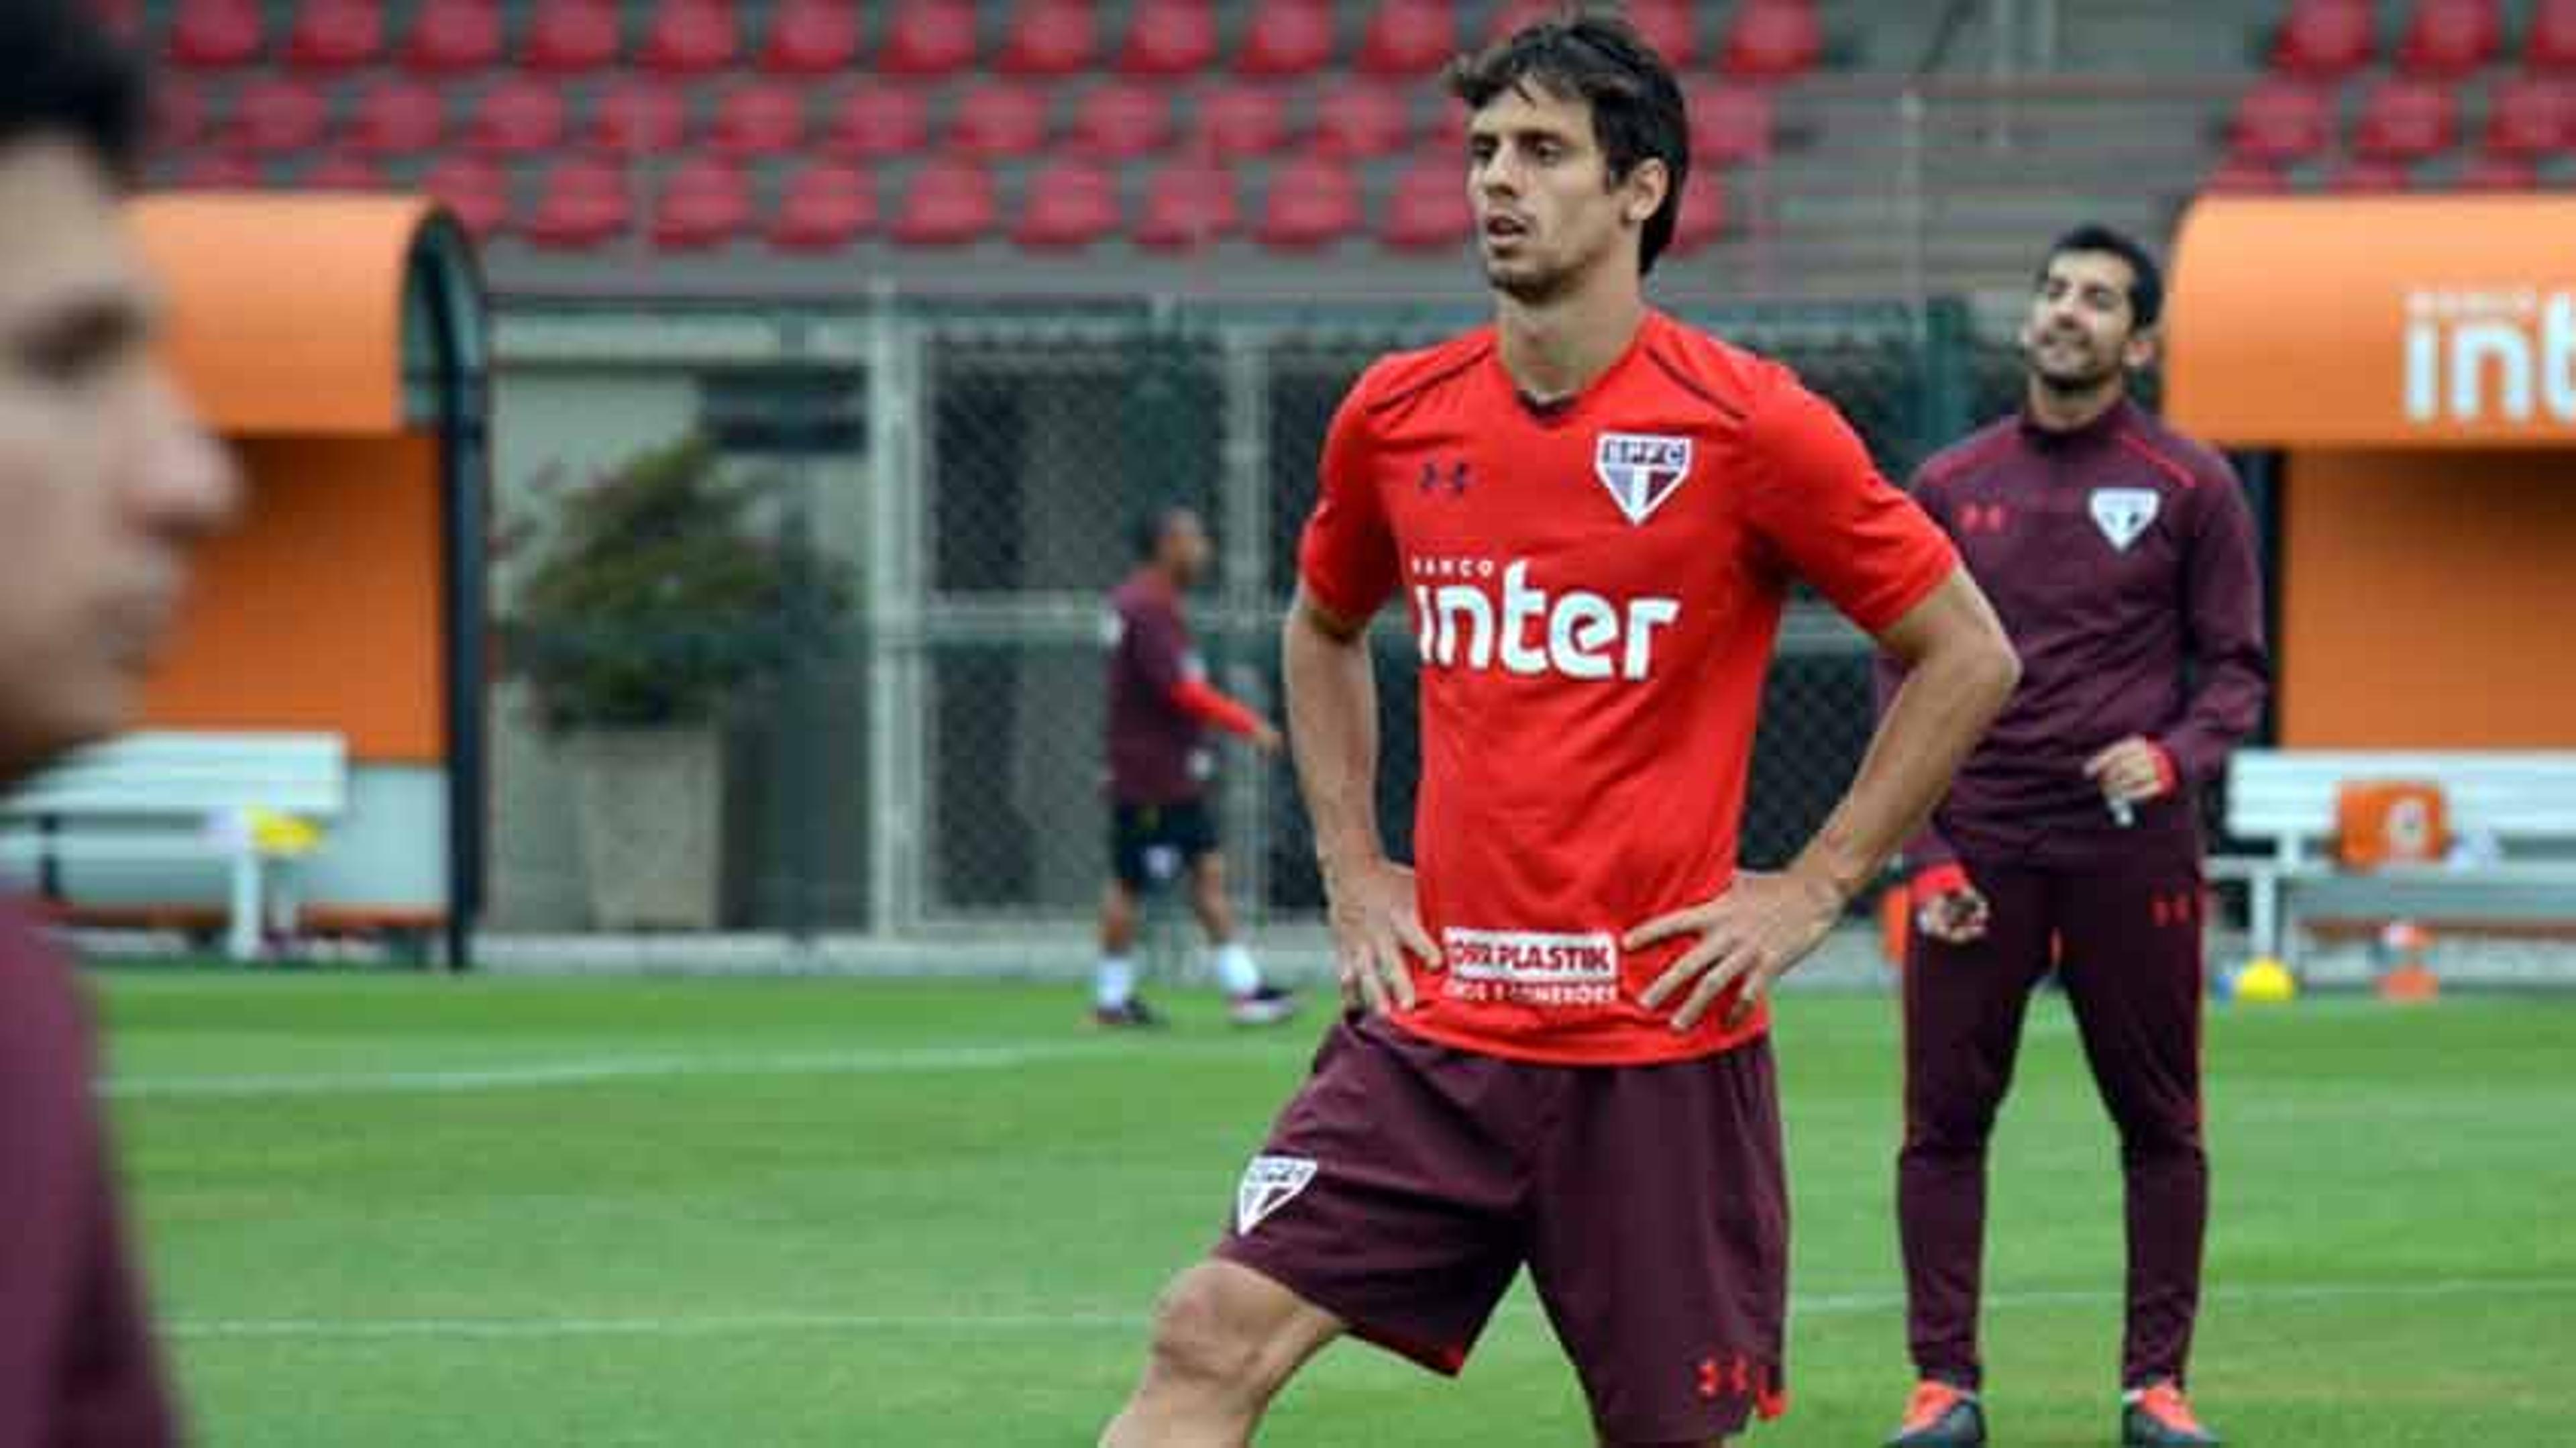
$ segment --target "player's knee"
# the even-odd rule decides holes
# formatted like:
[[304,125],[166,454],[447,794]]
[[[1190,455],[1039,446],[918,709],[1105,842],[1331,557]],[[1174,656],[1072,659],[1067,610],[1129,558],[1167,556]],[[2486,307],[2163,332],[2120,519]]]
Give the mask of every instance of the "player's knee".
[[1993,1107],[1972,1103],[1952,1103],[1915,1110],[1908,1123],[1904,1145],[1909,1153],[1938,1156],[1971,1155],[1982,1153],[1991,1135],[1996,1117]]
[[1263,1391],[1264,1343],[1242,1315],[1230,1310],[1222,1282],[1204,1269],[1194,1269],[1178,1278],[1157,1303],[1151,1349],[1155,1370],[1201,1390],[1234,1399],[1257,1399]]

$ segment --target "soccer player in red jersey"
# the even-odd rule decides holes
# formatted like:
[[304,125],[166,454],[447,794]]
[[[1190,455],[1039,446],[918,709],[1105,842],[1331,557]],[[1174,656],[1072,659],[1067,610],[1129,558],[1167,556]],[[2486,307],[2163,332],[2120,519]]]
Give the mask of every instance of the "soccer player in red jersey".
[[1140,894],[1158,880],[1188,872],[1191,905],[1207,935],[1217,976],[1227,994],[1229,1018],[1241,1025],[1275,1025],[1295,1015],[1295,995],[1263,980],[1237,929],[1225,891],[1224,862],[1203,794],[1212,769],[1205,733],[1212,727],[1242,737],[1267,756],[1280,748],[1279,733],[1251,708],[1213,688],[1192,643],[1181,605],[1187,590],[1205,576],[1213,551],[1199,514],[1185,507],[1162,507],[1149,514],[1137,528],[1138,567],[1110,596],[1105,624],[1112,877],[1104,891],[1099,930],[1101,957],[1095,977],[1094,1021],[1105,1026],[1153,1026],[1162,1021],[1136,991],[1133,952]]
[[1916,478],[1915,498],[1947,531],[1993,602],[2025,663],[2021,686],[1907,856],[1918,919],[1904,977],[1906,1133],[1899,1166],[1899,1214],[1909,1290],[1909,1338],[1920,1381],[1893,1443],[1917,1447],[1984,1442],[1976,1332],[1988,1136],[2011,1075],[2028,994],[2054,962],[2122,1147],[2129,1249],[2122,1433],[2127,1444],[2213,1444],[2182,1396],[2208,1200],[2199,1090],[2203,880],[2194,786],[2218,774],[2228,748],[2258,721],[2268,673],[2250,510],[2226,461],[2161,424],[2127,397],[2127,374],[2151,361],[2162,290],[2155,261],[2127,236],[2090,226],[2057,240],[2042,268],[2021,335],[2027,378],[2025,407],[1929,460]]
[[[114,731],[127,715],[152,648],[172,614],[190,546],[224,519],[234,502],[235,479],[148,352],[159,303],[119,219],[119,194],[134,168],[144,115],[137,69],[70,0],[11,0],[0,8],[0,429],[0,789],[24,778],[66,749]],[[0,1448],[154,1448],[178,1436],[120,1227],[112,1167],[91,1096],[89,1028],[74,978],[21,903],[0,898]]]
[[[1468,182],[1496,312],[1492,326],[1369,367],[1333,420],[1283,643],[1291,737],[1317,840],[1347,1012],[1241,1180],[1228,1231],[1163,1297],[1141,1383],[1104,1438],[1114,1446],[1241,1444],[1300,1362],[1345,1332],[1454,1373],[1517,1270],[1528,1267],[1608,1444],[1710,1444],[1782,1405],[1787,1212],[1767,1024],[1769,987],[1815,945],[1925,814],[2018,675],[2006,638],[1945,538],[1875,470],[1852,431],[1784,368],[1686,328],[1644,304],[1642,277],[1670,237],[1687,167],[1684,106],[1668,70],[1622,21],[1582,17],[1540,22],[1452,68],[1449,86],[1470,112]],[[1846,796],[1785,872],[1738,871],[1736,838],[1762,682],[1789,587],[1802,577],[1914,668]],[[1374,815],[1376,699],[1363,628],[1391,600],[1408,607],[1420,650],[1422,769],[1414,867],[1387,859]]]

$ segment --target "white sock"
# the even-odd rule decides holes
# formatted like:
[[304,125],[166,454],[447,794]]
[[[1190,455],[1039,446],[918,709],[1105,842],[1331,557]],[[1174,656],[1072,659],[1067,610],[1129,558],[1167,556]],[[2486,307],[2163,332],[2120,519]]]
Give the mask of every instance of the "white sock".
[[1239,942],[1229,942],[1215,949],[1213,964],[1223,988],[1228,994],[1238,996],[1248,994],[1261,986],[1261,977],[1249,950]]
[[1124,956],[1103,956],[1097,965],[1095,977],[1095,1003],[1100,1009],[1113,1010],[1126,1006],[1134,994],[1135,966],[1132,958]]

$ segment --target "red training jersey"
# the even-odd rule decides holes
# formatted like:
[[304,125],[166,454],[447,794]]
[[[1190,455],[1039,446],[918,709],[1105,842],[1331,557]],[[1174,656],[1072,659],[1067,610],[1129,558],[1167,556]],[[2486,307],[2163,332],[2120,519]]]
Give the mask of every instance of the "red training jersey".
[[1492,327],[1372,365],[1339,407],[1324,447],[1320,496],[1301,543],[1301,574],[1311,597],[1338,615],[1363,619],[1396,596],[1410,603],[1420,657],[1422,770],[1415,835],[1420,909],[1446,967],[1416,974],[1420,1004],[1395,1018],[1414,1033],[1468,1049],[1549,1063],[1614,1064],[1683,1059],[1729,1048],[1767,1029],[1767,1008],[1730,1031],[1723,1002],[1686,1035],[1636,998],[1693,940],[1625,953],[1619,937],[1650,918],[1711,898],[1730,883],[1762,684],[1791,580],[1805,578],[1866,631],[1879,632],[1921,601],[1957,564],[1945,535],[1877,473],[1851,429],[1787,370],[1649,311],[1623,356],[1578,396],[1542,409],[1523,400],[1501,362]]

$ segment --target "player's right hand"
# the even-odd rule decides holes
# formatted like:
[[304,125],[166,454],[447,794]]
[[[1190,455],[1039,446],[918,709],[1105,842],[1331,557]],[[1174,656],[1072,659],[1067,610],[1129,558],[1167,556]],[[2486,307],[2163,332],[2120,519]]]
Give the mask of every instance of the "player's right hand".
[[1274,756],[1280,753],[1284,742],[1283,737],[1277,728],[1265,721],[1257,723],[1249,738],[1250,743],[1260,753],[1267,756]]
[[1947,944],[1964,945],[1982,938],[1988,928],[1989,912],[1987,900],[1973,885],[1964,883],[1930,896],[1918,902],[1914,914],[1914,926],[1927,937]]
[[1414,1007],[1417,996],[1404,956],[1409,950],[1429,969],[1439,969],[1443,961],[1419,917],[1414,871],[1408,866],[1382,858],[1344,868],[1327,868],[1324,879],[1340,989],[1346,1006],[1364,1006],[1373,1013]]

